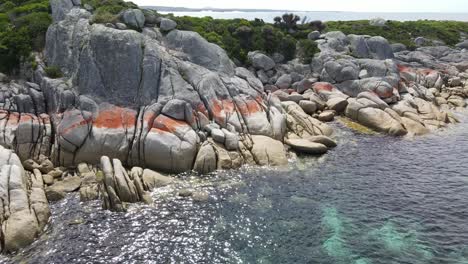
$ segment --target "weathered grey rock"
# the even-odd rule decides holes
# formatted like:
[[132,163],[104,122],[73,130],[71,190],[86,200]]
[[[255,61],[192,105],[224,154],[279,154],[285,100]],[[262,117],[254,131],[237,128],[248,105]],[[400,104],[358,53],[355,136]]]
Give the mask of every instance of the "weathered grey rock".
[[46,175],[49,175],[53,177],[54,179],[61,178],[63,173],[63,171],[59,170],[61,169],[56,168],[55,169],[47,173],[49,174]]
[[227,150],[229,151],[233,151],[238,150],[239,146],[239,138],[238,134],[231,132],[223,128],[222,131],[224,133],[225,139],[224,144]]
[[8,76],[5,74],[0,72],[0,83],[5,82],[9,81],[8,80]]
[[448,81],[449,86],[454,87],[460,86],[462,85],[462,81],[460,77],[452,77],[454,78],[450,78]]
[[224,144],[225,140],[225,135],[221,129],[212,129],[211,132],[211,136],[215,142],[217,142],[221,144]]
[[255,161],[258,165],[265,166],[284,166],[288,164],[288,162],[284,148],[283,144],[281,142],[265,136],[252,136],[252,140],[253,144],[252,147],[251,152]]
[[45,193],[48,201],[51,202],[59,201],[63,199],[64,199],[66,194],[64,190],[60,188],[54,188],[48,187],[47,189],[46,187]]
[[335,114],[336,112],[332,110],[328,110],[321,112],[318,117],[318,120],[324,122],[330,122],[334,120]]
[[255,51],[253,52],[249,52],[248,54],[248,58],[252,64],[252,66],[258,70],[261,70],[268,71],[274,68],[275,66],[275,62],[271,58],[264,54],[259,51]]
[[464,40],[464,41],[457,44],[456,43],[456,47],[460,48],[461,49],[468,49],[468,40]]
[[195,191],[197,192],[193,192],[192,197],[193,201],[198,202],[204,202],[208,201],[209,197],[209,193],[204,191]]
[[350,34],[349,36],[348,34],[348,39],[350,43],[350,49],[354,57],[361,58],[370,58],[369,49],[367,42],[368,37],[366,36]]
[[304,79],[298,82],[297,86],[295,88],[297,92],[301,94],[312,88],[313,84],[318,81],[316,80],[318,79],[312,78],[308,79]]
[[422,37],[417,37],[416,39],[415,37],[414,43],[418,46],[422,46],[428,43],[428,40],[426,38]]
[[256,73],[258,78],[263,84],[267,84],[269,82],[269,78],[265,72],[264,70],[258,70]]
[[186,102],[182,100],[178,99],[175,99],[171,100],[166,104],[162,110],[162,114],[163,114],[177,120],[185,120],[192,115],[192,109],[190,105]]
[[123,23],[124,23],[128,26],[135,29],[139,29],[139,30],[143,28],[145,23],[145,17],[143,13],[140,9],[130,9],[123,11],[120,16]]
[[374,18],[369,21],[369,23],[371,26],[384,27],[386,25],[387,21],[385,19],[381,18]]
[[358,122],[363,125],[380,132],[386,133],[391,135],[398,136],[406,135],[407,132],[400,123],[396,120],[388,113],[378,108],[368,107],[362,104],[357,100],[353,98],[348,100],[349,103],[347,107],[345,112],[346,116]]
[[34,161],[35,160],[29,159],[27,160],[25,160],[22,165],[25,167],[23,168],[29,171],[33,171],[35,169],[39,169],[40,167],[41,166]]
[[51,0],[50,3],[53,21],[56,22],[63,20],[70,10],[75,6],[73,1],[71,0]]
[[205,174],[215,171],[217,167],[217,157],[213,147],[207,142],[205,142],[200,148],[197,155],[194,166],[194,171],[196,171],[200,173]]
[[66,177],[61,181],[56,182],[55,184],[49,187],[50,189],[55,190],[58,192],[62,191],[65,192],[73,192],[79,189],[81,185],[81,178],[78,176],[68,176],[70,177]]
[[347,36],[343,33],[339,31],[331,31],[333,32],[328,32],[322,35],[321,37],[325,39],[325,41],[319,40],[319,45],[318,46],[321,51],[330,52],[337,52],[341,53],[348,52],[349,50],[348,46],[349,42]]
[[391,44],[391,47],[394,53],[403,51],[407,50],[407,49],[406,45],[399,43],[393,43],[395,44]]
[[348,104],[348,101],[345,99],[347,98],[339,97],[332,97],[326,103],[329,109],[332,110],[336,111],[338,113],[344,112],[345,109]]
[[292,80],[291,75],[287,74],[284,74],[280,76],[276,82],[275,86],[276,85],[279,89],[287,89],[291,86],[292,82]]
[[[372,102],[370,103],[376,106],[373,107],[379,108],[382,110],[383,110],[389,107],[388,104],[381,99],[374,93],[368,92],[366,91],[361,93],[356,97],[358,100],[359,102],[359,99],[364,98]],[[361,100],[360,102],[362,103]]]
[[283,63],[285,59],[284,55],[280,54],[282,53],[275,52],[272,56],[272,60],[273,59],[275,63]]
[[317,111],[317,105],[313,102],[309,100],[301,100],[299,103],[299,105],[304,111],[306,113],[310,115],[311,115]]
[[178,191],[178,196],[186,198],[187,197],[189,197],[193,195],[193,191],[188,189],[182,189]]
[[160,27],[161,30],[167,32],[172,30],[176,28],[177,27],[177,23],[174,21],[170,19],[165,18],[161,18]]
[[171,48],[181,50],[187,54],[191,62],[192,62],[213,71],[217,71],[232,74],[234,71],[235,67],[234,63],[230,60],[225,51],[218,46],[203,39],[198,33],[186,31],[172,30],[166,37],[167,44]]
[[420,136],[423,135],[427,134],[431,131],[425,127],[422,123],[418,122],[406,117],[401,117],[402,123],[406,130],[408,131],[408,135]]
[[50,216],[50,212],[46,196],[44,190],[44,185],[42,176],[39,170],[35,169],[30,173],[25,172],[22,166],[19,158],[15,153],[0,146],[0,223],[2,227],[1,246],[2,251],[7,252],[14,252],[32,243],[42,231],[47,223]]
[[390,59],[394,58],[393,50],[388,42],[385,38],[378,36],[376,37],[372,37],[367,40],[367,44],[369,48],[370,56],[371,54],[372,58],[381,60],[386,59]]
[[52,185],[54,182],[54,177],[52,175],[46,174],[42,176],[43,178],[44,183],[47,185]]
[[358,79],[359,75],[359,68],[354,62],[346,60],[341,59],[334,61],[329,61],[325,63],[321,75],[321,81],[333,83],[340,83],[345,81]]
[[126,30],[127,28],[127,26],[123,23],[116,23],[115,25],[117,29],[122,30]]
[[292,149],[296,151],[296,152],[308,154],[317,155],[325,154],[328,150],[328,149],[325,145],[318,143],[312,142],[306,139],[289,139],[285,141],[288,145],[292,147]]
[[297,103],[298,103],[303,100],[305,99],[303,95],[296,93],[292,92],[294,93],[291,93],[291,94],[287,96],[287,100],[285,101],[291,101]]
[[298,136],[302,138],[306,138],[310,136],[320,135],[324,135],[329,136],[333,133],[333,129],[327,125],[312,117],[308,115],[304,112],[300,106],[295,103],[291,102],[282,102],[282,105],[285,110],[287,114],[286,120],[288,129],[293,132]]
[[318,31],[313,31],[308,34],[308,39],[311,40],[316,40],[320,38],[321,33]]
[[45,160],[41,162],[39,170],[43,173],[46,174],[53,170],[54,170],[54,166],[52,162],[48,159]]
[[308,140],[315,143],[319,143],[326,146],[328,148],[333,148],[337,146],[337,144],[335,141],[328,137],[321,135],[317,136],[313,136],[306,139]]
[[145,189],[150,191],[156,188],[164,187],[169,185],[174,182],[173,178],[166,176],[164,176],[157,172],[148,169],[144,169],[146,170],[143,170],[142,179]]

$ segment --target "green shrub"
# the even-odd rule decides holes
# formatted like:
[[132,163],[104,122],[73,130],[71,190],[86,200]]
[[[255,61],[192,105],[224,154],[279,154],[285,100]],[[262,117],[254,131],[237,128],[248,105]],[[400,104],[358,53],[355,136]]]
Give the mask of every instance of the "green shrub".
[[4,31],[0,32],[0,61],[3,63],[0,63],[0,72],[4,72],[11,73],[14,69],[18,67],[20,63],[22,58],[27,58],[32,50],[31,45],[31,39],[27,28],[14,29],[13,27],[7,27]]
[[307,64],[311,63],[311,61],[315,54],[319,52],[320,51],[318,47],[316,42],[308,39],[304,39],[299,41],[298,44],[300,51],[300,58],[303,63]]
[[116,23],[118,20],[118,16],[109,12],[104,10],[105,11],[96,11],[91,20],[92,20],[92,23]]
[[0,12],[7,12],[15,8],[16,6],[13,2],[9,1],[6,2],[0,5]]
[[25,15],[20,17],[14,21],[14,25],[16,28],[20,28],[24,27],[27,28],[30,34],[30,38],[32,39],[31,45],[33,50],[40,51],[44,47],[45,43],[45,35],[47,31],[48,27],[52,21],[51,17],[48,13],[44,12],[39,12],[37,13],[33,13]]
[[44,69],[47,76],[50,78],[54,79],[63,77],[63,73],[61,72],[60,68],[59,68],[55,66],[49,66]]
[[139,7],[135,4],[131,2],[127,2],[122,0],[83,0],[81,5],[87,4],[91,6],[96,10],[100,9],[108,12],[115,15],[116,14],[125,9],[133,8],[137,8]]
[[47,0],[46,2],[38,3],[33,3],[16,7],[11,10],[10,13],[13,15],[18,16],[35,12],[49,12],[49,3]]
[[432,21],[428,20],[410,21],[403,22],[397,21],[388,21],[385,27],[371,26],[368,20],[360,20],[358,21],[330,21],[326,23],[327,27],[326,31],[341,31],[347,34],[355,34],[377,36],[381,36],[386,38],[392,43],[402,43],[410,47],[414,47],[413,39],[417,37],[423,37],[427,39],[440,40],[444,42],[448,45],[452,46],[460,42],[460,33],[463,32],[468,33],[468,22],[446,21]]

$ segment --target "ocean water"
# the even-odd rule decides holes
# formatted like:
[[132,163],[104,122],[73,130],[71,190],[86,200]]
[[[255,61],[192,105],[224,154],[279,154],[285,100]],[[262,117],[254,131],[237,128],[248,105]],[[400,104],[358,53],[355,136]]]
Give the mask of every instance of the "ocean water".
[[[427,20],[445,20],[464,21],[468,21],[468,13],[414,13],[408,12],[408,13],[360,12],[337,12],[330,11],[326,12],[293,12],[302,18],[307,17],[308,21],[318,20],[325,21],[343,21],[356,20],[371,19],[379,17],[388,20],[409,21],[429,19]],[[170,12],[177,16],[188,16],[201,17],[210,16],[214,18],[224,19],[243,18],[248,20],[252,20],[256,18],[262,19],[266,22],[273,22],[274,17],[278,16],[282,16],[285,12],[227,12],[205,11],[199,12]],[[164,14],[169,12],[160,12]]]
[[[334,124],[340,146],[321,157],[299,156],[287,169],[248,168],[199,177],[189,174],[178,176],[184,180],[174,186],[156,190],[153,194],[155,206],[133,204],[125,214],[100,210],[100,202],[80,203],[77,194],[52,205],[52,220],[45,234],[21,253],[1,258],[0,262],[23,263],[268,263],[373,264],[468,264],[468,149],[468,112],[461,116],[464,123],[434,134],[413,139],[358,134],[338,123]],[[181,187],[210,192],[207,202],[195,202],[188,198],[179,197],[175,194]]]

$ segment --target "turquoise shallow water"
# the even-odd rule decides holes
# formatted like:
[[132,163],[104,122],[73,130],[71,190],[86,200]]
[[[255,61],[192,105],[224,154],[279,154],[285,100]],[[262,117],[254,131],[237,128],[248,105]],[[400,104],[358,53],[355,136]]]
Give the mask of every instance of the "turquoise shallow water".
[[100,203],[80,204],[76,195],[52,206],[53,218],[45,236],[19,254],[0,260],[4,262],[26,261],[32,263],[273,263],[351,263],[358,264],[429,263],[468,264],[468,120],[465,113],[464,123],[432,135],[411,140],[380,136],[358,135],[336,124],[340,146],[321,158],[299,157],[288,170],[271,170],[263,168],[250,168],[222,173],[199,180],[189,175],[182,176],[188,179],[174,188],[189,187],[210,192],[209,202],[197,203],[173,195],[173,188],[159,189],[154,194],[156,206],[132,205],[128,213],[113,213],[100,210]]

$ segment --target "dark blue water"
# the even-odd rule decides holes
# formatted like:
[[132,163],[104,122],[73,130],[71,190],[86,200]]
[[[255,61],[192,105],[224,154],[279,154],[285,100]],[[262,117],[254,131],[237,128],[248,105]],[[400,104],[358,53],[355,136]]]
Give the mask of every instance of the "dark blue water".
[[[339,147],[321,158],[299,157],[288,170],[271,170],[264,168],[246,168],[242,170],[222,173],[201,179],[190,175],[181,176],[184,180],[174,186],[156,190],[153,196],[156,201],[154,206],[132,205],[128,213],[113,213],[100,210],[99,202],[80,204],[76,195],[53,205],[53,219],[45,235],[24,251],[3,261],[23,261],[31,263],[332,263],[377,264],[381,263],[468,264],[468,125],[464,123],[430,136],[413,139],[403,139],[374,135],[361,135],[337,125]],[[180,187],[210,192],[208,202],[197,202],[174,195]]]

